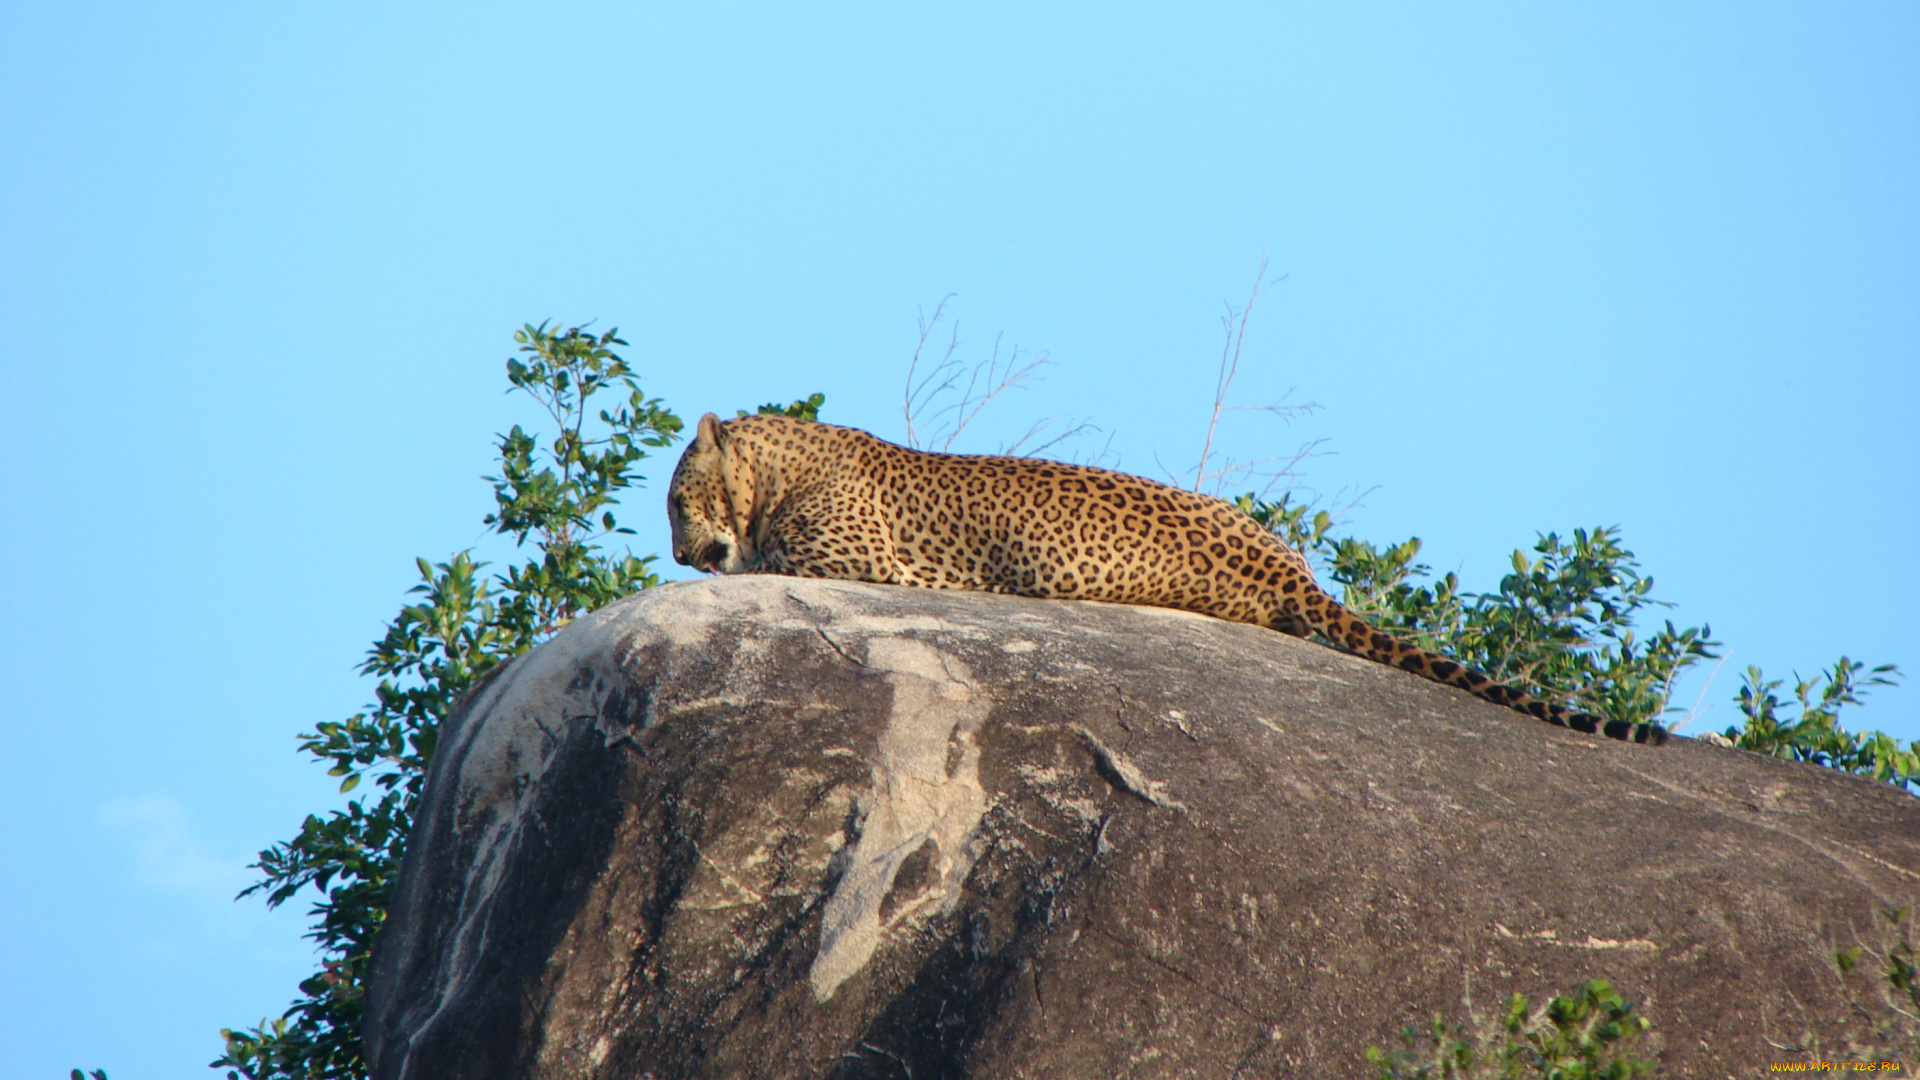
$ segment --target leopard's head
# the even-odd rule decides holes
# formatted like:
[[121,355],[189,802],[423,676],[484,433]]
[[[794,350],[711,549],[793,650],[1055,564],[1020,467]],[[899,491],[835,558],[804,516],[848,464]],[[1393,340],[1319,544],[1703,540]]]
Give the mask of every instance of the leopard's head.
[[752,502],[751,492],[737,490],[741,485],[728,454],[727,437],[717,417],[709,412],[700,419],[696,438],[684,453],[674,473],[668,495],[668,510],[672,532],[672,552],[675,562],[707,572],[738,573],[750,569],[755,559],[747,518]]

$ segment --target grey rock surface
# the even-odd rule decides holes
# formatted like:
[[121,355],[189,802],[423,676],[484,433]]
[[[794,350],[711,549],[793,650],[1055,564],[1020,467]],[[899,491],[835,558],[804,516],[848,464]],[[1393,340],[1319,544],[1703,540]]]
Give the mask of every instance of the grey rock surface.
[[1391,669],[1269,631],[1171,611],[754,576],[680,583],[639,594],[582,619],[481,686],[444,730],[388,923],[376,950],[365,1024],[374,1078],[968,1078],[1370,1076],[1362,1052],[1433,1016],[1496,1015],[1508,994],[1568,992],[1594,975],[1608,976],[1656,1025],[1643,1045],[1675,1077],[1752,1076],[1812,1036],[1830,1045],[1859,1020],[1830,957],[1868,929],[1880,902],[1911,902],[1920,883],[1920,802],[1889,786],[1685,739],[1654,749],[1563,731]]

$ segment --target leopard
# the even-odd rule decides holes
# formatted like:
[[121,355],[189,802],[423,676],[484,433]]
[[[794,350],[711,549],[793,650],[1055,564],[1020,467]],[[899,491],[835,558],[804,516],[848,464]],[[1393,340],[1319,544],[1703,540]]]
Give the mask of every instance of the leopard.
[[1666,728],[1655,722],[1604,718],[1554,703],[1380,630],[1318,586],[1306,557],[1236,507],[1212,496],[1114,470],[1037,458],[928,452],[893,444],[863,430],[774,414],[748,415],[725,421],[708,412],[675,468],[667,496],[674,561],[708,574],[764,573],[1048,599],[1084,600],[1179,609],[1322,642],[1558,726],[1632,743],[1659,745],[1667,740]]

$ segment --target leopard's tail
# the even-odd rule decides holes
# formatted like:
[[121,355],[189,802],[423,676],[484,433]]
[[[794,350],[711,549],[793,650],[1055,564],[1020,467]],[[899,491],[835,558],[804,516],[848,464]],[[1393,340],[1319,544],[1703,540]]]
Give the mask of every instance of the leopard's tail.
[[1608,719],[1555,704],[1499,682],[1477,669],[1426,651],[1380,631],[1323,593],[1320,604],[1304,609],[1311,628],[1328,639],[1370,659],[1470,693],[1492,703],[1504,706],[1552,724],[1633,743],[1657,745],[1665,743],[1669,732],[1659,723]]

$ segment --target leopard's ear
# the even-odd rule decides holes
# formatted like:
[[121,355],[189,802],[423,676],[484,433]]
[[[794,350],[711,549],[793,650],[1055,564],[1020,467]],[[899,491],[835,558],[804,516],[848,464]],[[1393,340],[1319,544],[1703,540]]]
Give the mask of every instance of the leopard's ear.
[[696,438],[692,447],[695,452],[708,453],[718,451],[722,435],[719,418],[711,412],[703,415],[698,422]]

